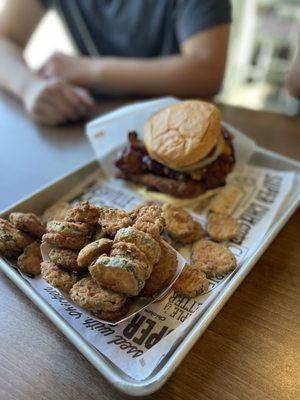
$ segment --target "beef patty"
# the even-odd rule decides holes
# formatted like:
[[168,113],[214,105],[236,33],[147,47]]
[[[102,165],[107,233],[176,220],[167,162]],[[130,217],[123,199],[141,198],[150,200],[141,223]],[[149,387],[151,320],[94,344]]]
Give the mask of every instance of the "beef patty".
[[[135,130],[128,133],[129,144],[118,154],[115,164],[120,170],[117,177],[123,179],[133,182],[142,184],[152,190],[172,195],[179,198],[191,198],[196,197],[208,190],[223,186],[225,185],[227,176],[234,166],[235,162],[234,150],[232,144],[232,138],[229,132],[222,126],[222,134],[224,138],[224,146],[222,152],[215,161],[199,170],[195,173],[181,172],[171,169],[156,161],[150,157],[144,144],[139,138]],[[213,153],[213,148],[207,157]]]

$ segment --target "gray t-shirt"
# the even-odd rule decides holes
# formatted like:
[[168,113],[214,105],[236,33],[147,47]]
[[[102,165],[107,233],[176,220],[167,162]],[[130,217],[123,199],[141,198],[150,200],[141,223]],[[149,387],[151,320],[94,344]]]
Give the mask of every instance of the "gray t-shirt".
[[45,7],[55,7],[62,17],[77,47],[82,54],[91,55],[105,55],[129,57],[153,57],[179,53],[180,44],[191,36],[199,32],[231,21],[231,11],[230,0],[40,0]]

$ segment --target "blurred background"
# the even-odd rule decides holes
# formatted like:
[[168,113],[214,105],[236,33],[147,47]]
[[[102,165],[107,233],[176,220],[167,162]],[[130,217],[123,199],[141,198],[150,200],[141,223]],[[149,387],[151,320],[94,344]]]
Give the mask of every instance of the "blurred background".
[[[299,44],[300,32],[300,0],[232,0],[233,10],[233,20],[228,60],[224,82],[223,89],[217,96],[215,100],[228,104],[259,110],[265,110],[294,115],[300,112],[299,101],[290,96],[284,86],[285,76],[290,66]],[[74,55],[75,50],[66,30],[55,11],[49,11],[32,38],[25,55],[30,66],[38,68],[53,51],[59,50]],[[0,0],[0,13],[4,3],[10,0]],[[47,46],[42,45],[47,41]]]

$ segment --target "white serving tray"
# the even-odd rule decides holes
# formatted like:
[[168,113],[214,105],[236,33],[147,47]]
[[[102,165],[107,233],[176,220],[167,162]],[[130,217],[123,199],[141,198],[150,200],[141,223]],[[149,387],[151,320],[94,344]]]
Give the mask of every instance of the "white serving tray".
[[[104,356],[87,343],[41,296],[37,294],[25,279],[20,275],[18,271],[7,263],[4,259],[0,258],[0,268],[40,309],[95,367],[100,373],[118,389],[130,395],[139,396],[147,395],[159,389],[167,380],[175,370],[186,355],[253,267],[257,261],[299,205],[300,201],[300,190],[299,185],[295,185],[289,198],[276,222],[272,225],[259,249],[247,259],[220,293],[200,318],[194,322],[180,342],[164,358],[152,374],[146,380],[138,381],[129,377],[115,366]],[[84,180],[99,168],[97,161],[92,161],[55,181],[24,199],[1,212],[1,217],[5,217],[12,211],[32,211],[40,214],[45,208],[49,206],[72,190],[79,182]],[[251,164],[283,171],[295,171],[300,173],[300,163],[294,160],[262,148],[257,147],[250,160]]]

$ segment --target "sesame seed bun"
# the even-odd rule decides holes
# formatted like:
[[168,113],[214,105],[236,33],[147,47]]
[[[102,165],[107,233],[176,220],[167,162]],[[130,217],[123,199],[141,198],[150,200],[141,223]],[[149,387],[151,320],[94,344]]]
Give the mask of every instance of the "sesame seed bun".
[[146,121],[144,128],[144,141],[148,152],[153,159],[175,170],[195,164],[207,156],[217,143],[221,130],[221,113],[215,106],[210,103],[196,100],[190,100],[177,103],[163,109]]

